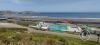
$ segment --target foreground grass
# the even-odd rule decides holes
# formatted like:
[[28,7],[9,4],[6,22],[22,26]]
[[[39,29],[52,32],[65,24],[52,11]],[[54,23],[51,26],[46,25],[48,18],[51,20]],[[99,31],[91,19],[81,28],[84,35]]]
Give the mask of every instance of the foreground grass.
[[[66,37],[61,37],[54,35],[42,34],[38,33],[34,33],[20,32],[16,31],[13,29],[4,29],[7,31],[0,31],[0,45],[100,45],[100,43],[92,41],[83,41],[79,39]],[[4,30],[2,29],[0,29],[0,30]],[[8,32],[8,30],[9,30],[9,31]]]

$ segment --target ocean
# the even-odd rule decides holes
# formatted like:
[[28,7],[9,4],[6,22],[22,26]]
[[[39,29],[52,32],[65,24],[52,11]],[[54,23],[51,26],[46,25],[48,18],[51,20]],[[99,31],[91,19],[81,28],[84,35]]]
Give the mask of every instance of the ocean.
[[94,13],[42,13],[30,14],[24,14],[25,17],[26,15],[29,16],[47,16],[54,17],[58,17],[71,18],[100,18],[100,13],[96,13],[92,12]]

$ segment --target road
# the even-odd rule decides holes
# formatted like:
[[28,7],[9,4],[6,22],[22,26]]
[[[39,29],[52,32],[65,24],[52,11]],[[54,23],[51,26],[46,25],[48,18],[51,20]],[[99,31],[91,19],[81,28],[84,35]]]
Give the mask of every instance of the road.
[[0,22],[0,28],[25,28],[23,26],[12,23],[4,23]]

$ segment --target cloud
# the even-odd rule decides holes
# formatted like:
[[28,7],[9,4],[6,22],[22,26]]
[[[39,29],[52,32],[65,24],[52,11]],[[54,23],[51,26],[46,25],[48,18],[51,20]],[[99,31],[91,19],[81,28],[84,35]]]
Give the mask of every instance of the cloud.
[[80,1],[74,2],[70,3],[72,2],[68,3],[65,2],[61,3],[53,4],[47,5],[43,5],[39,7],[37,7],[38,9],[38,11],[44,12],[42,11],[46,12],[49,11],[47,12],[52,12],[52,11],[56,12],[60,11],[61,12],[100,12],[100,5],[99,7],[100,3],[99,4],[100,0],[86,0],[88,1],[84,0],[86,1]]
[[85,11],[90,12],[94,12],[92,11],[97,12],[97,11],[100,12],[100,5],[99,7],[100,3],[99,4],[100,0],[0,0],[0,8],[3,9],[4,8],[5,9],[18,10],[33,10],[39,12],[54,12],[52,11],[57,12],[87,12]]
[[11,0],[11,2],[16,4],[23,3],[28,3],[34,1],[32,0]]

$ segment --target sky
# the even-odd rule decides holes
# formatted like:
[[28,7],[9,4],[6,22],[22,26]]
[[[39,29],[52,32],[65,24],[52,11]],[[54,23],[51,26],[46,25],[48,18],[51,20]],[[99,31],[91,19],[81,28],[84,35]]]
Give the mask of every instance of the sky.
[[29,11],[42,12],[100,12],[100,0],[0,0],[0,10],[5,10],[18,11]]

